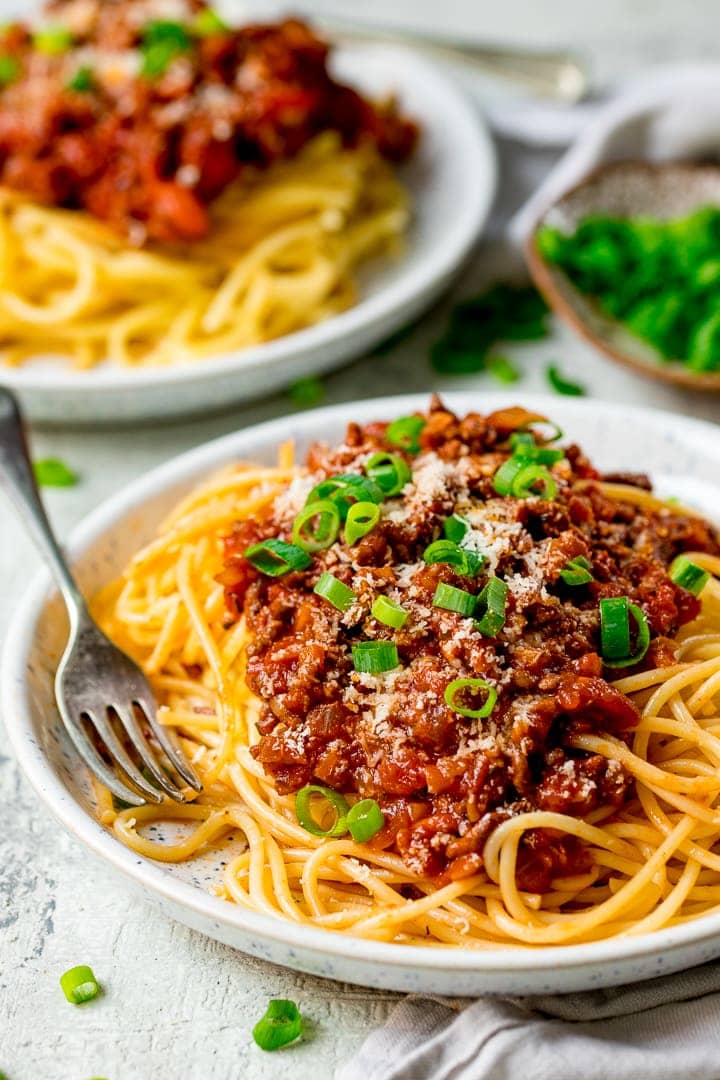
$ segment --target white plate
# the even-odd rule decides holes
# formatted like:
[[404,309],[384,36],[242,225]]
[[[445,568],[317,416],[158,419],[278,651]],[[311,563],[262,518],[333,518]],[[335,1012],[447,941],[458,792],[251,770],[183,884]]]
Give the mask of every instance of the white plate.
[[485,121],[446,77],[406,49],[382,45],[339,49],[333,66],[338,76],[375,98],[395,92],[404,111],[422,124],[421,138],[414,158],[398,171],[412,193],[415,211],[404,255],[399,260],[376,260],[361,271],[362,297],[353,308],[318,325],[264,344],[188,365],[133,370],[105,364],[91,371],[75,372],[59,362],[40,358],[18,368],[0,367],[0,381],[19,393],[28,416],[35,420],[69,424],[142,420],[208,411],[261,396],[308,375],[327,372],[366,351],[420,314],[446,288],[477,240],[490,210],[496,186],[496,156]]
[[[66,740],[53,702],[53,675],[68,625],[58,597],[48,593],[48,578],[44,575],[32,585],[9,631],[1,678],[3,715],[15,754],[42,801],[76,837],[143,890],[146,896],[182,922],[214,938],[268,960],[330,978],[395,990],[461,995],[495,992],[565,992],[632,981],[688,967],[720,955],[720,914],[641,937],[560,948],[502,949],[481,953],[469,950],[431,949],[363,941],[250,912],[209,894],[208,889],[220,876],[217,854],[184,865],[159,865],[127,849],[91,817],[87,778]],[[89,595],[118,574],[135,551],[152,536],[159,520],[190,487],[221,465],[244,458],[273,463],[278,442],[294,436],[301,455],[314,438],[341,441],[347,421],[391,418],[427,406],[424,395],[376,400],[315,411],[236,433],[197,449],[150,473],[97,510],[73,535],[69,547],[82,586]],[[720,428],[660,412],[558,398],[473,393],[447,397],[455,411],[488,410],[519,401],[556,419],[571,439],[577,439],[603,469],[649,469],[663,495],[680,494],[706,512],[718,516],[720,489],[714,484],[720,472]]]

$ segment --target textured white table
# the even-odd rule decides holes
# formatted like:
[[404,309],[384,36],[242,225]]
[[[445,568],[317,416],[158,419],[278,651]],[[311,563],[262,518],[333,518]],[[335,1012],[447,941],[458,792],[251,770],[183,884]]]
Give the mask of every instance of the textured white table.
[[[0,1070],[11,1080],[86,1080],[97,1075],[113,1080],[227,1080],[300,1077],[329,1078],[369,1031],[384,1021],[394,1001],[393,995],[336,985],[277,969],[229,950],[159,916],[74,843],[40,809],[0,738]],[[537,44],[572,43],[589,51],[601,75],[626,74],[643,60],[703,56],[717,39],[720,16],[715,0],[696,0],[681,6],[667,0],[649,4],[617,0],[600,5],[567,0],[538,5],[531,0],[508,0],[502,5],[479,5],[476,0],[448,0],[439,16],[431,0],[366,0],[364,9],[381,17],[391,8],[397,22],[428,29],[442,25],[457,32]],[[36,433],[32,443],[37,454],[63,457],[83,474],[79,487],[47,494],[49,509],[61,536],[101,500],[153,466],[216,435],[289,411],[287,398],[279,396],[217,418],[145,430],[89,433]],[[548,358],[557,358],[599,398],[668,408],[720,421],[720,402],[646,383],[602,360],[558,328],[552,339],[537,346],[509,350],[523,368],[523,389],[545,389],[543,371]],[[412,335],[389,355],[360,362],[328,379],[328,402],[416,390],[492,386],[481,377],[445,382],[432,375],[426,349],[442,330],[451,302],[451,298],[419,323]],[[295,998],[312,1024],[311,1039],[292,1050],[269,1056],[253,1046],[249,1032],[271,996]],[[0,501],[0,636],[37,561],[4,502]],[[66,1004],[57,982],[60,972],[79,962],[91,963],[105,988],[105,996],[78,1010]],[[470,294],[503,267],[496,251],[485,246],[455,291]],[[495,226],[524,187],[504,173]],[[352,13],[353,4],[318,0],[313,10]]]

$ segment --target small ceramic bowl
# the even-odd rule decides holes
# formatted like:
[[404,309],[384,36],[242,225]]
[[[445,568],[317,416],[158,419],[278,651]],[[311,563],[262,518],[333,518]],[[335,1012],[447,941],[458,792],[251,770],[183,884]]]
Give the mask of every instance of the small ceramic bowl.
[[594,171],[549,207],[538,222],[526,245],[525,254],[531,275],[552,309],[581,336],[610,358],[654,379],[704,391],[720,392],[720,372],[695,373],[680,361],[661,361],[653,348],[634,335],[619,322],[602,312],[594,302],[576,288],[562,270],[547,261],[540,252],[537,241],[538,232],[545,224],[571,234],[590,213],[622,217],[640,216],[662,220],[682,217],[703,206],[720,206],[720,166],[687,162],[652,163],[643,161],[625,161],[605,165]]

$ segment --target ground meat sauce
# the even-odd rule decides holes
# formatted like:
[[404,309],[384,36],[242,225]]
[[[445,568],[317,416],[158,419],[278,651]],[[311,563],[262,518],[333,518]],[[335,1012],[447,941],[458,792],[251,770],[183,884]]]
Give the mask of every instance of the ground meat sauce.
[[235,29],[199,18],[209,10],[198,0],[65,0],[48,4],[36,28],[18,21],[0,28],[0,182],[46,203],[87,210],[127,233],[132,240],[193,241],[206,235],[210,226],[208,204],[248,166],[263,166],[293,155],[318,133],[335,129],[347,144],[370,139],[386,157],[400,161],[412,151],[417,132],[414,125],[398,115],[393,104],[375,105],[332,78],[328,71],[328,45],[297,19]]
[[[273,536],[290,540],[293,522],[314,483],[337,473],[361,473],[371,452],[397,449],[384,441],[385,424],[350,425],[344,445],[334,449],[316,444],[307,456],[311,476],[300,478],[278,499],[266,520],[239,523],[226,541],[226,569],[221,576],[232,618],[244,611],[254,642],[249,648],[247,682],[263,703],[259,741],[252,751],[281,792],[288,794],[311,782],[377,799],[387,822],[372,844],[397,850],[413,871],[450,880],[478,872],[489,832],[508,816],[535,808],[583,817],[599,805],[621,806],[631,784],[620,763],[570,749],[567,741],[576,733],[600,731],[626,739],[639,719],[635,704],[606,681],[614,677],[599,658],[599,599],[625,595],[643,610],[654,640],[644,663],[672,661],[672,635],[700,612],[698,598],[670,581],[668,564],[682,550],[720,551],[717,534],[702,520],[664,510],[646,511],[630,502],[609,500],[596,483],[600,477],[576,446],[551,468],[559,490],[555,499],[498,497],[492,477],[508,455],[508,435],[533,417],[520,408],[458,419],[434,399],[420,438],[421,453],[406,458],[413,471],[413,482],[383,504],[380,523],[352,548],[340,540],[314,556],[311,568],[272,579],[256,571],[242,555],[248,544]],[[519,866],[522,887],[545,891],[554,877],[585,868],[584,854],[573,840],[537,830],[524,838]],[[509,587],[506,622],[496,637],[482,636],[474,619],[432,606],[438,582],[479,593],[489,573],[502,577]],[[472,526],[462,542],[488,559],[477,578],[460,577],[450,565],[423,562],[425,547],[443,535],[444,519],[456,512]],[[445,704],[444,689],[458,677],[483,677],[497,689],[497,703],[488,719],[466,719]],[[351,644],[373,639],[395,642],[401,666],[377,677],[354,671]],[[344,615],[312,590],[323,570],[331,572],[358,595]],[[400,603],[410,614],[402,630],[389,628],[370,616],[372,601],[381,593]],[[594,582],[578,587],[564,584],[559,574],[569,559],[582,555],[592,562]]]

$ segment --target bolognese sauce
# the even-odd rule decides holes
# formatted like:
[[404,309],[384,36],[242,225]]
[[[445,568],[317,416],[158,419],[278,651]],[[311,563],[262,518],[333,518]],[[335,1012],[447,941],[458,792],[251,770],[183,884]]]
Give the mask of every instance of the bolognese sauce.
[[165,242],[192,241],[205,237],[210,227],[208,205],[248,167],[263,167],[294,155],[319,132],[336,130],[348,146],[369,139],[386,158],[400,161],[412,151],[417,135],[415,124],[399,115],[393,103],[375,104],[333,78],[328,68],[329,46],[298,19],[232,28],[200,0],[54,0],[36,23],[14,22],[0,29],[0,183],[51,205],[84,209],[117,227],[137,243],[147,238]]
[[[294,481],[261,519],[239,522],[225,541],[224,589],[230,622],[244,614],[252,641],[248,651],[246,681],[262,703],[258,741],[251,751],[283,794],[313,783],[378,801],[386,823],[370,844],[397,851],[416,874],[451,881],[482,870],[482,850],[492,830],[505,819],[537,808],[584,818],[598,808],[619,808],[628,798],[632,782],[619,762],[572,747],[576,736],[603,732],[627,741],[640,716],[636,705],[611,683],[622,673],[673,663],[673,635],[700,612],[699,598],[673,578],[672,563],[685,550],[720,553],[719,537],[710,525],[690,514],[609,496],[600,475],[577,446],[549,450],[544,419],[519,408],[456,417],[435,398],[427,415],[409,418],[417,439],[399,438],[386,423],[350,424],[342,446],[314,445],[307,456],[307,473]],[[382,486],[376,522],[354,539],[346,525],[313,545],[301,565],[272,576],[255,566],[248,554],[271,539],[296,547],[298,515],[321,494],[340,507],[371,491]],[[588,867],[588,854],[572,837],[534,829],[523,838],[518,866],[520,887],[547,892],[553,879]],[[602,613],[613,599],[631,611],[624,659],[612,659]],[[374,673],[357,664],[357,646],[385,642],[395,660]],[[329,575],[346,590],[331,600],[316,591],[321,575]],[[402,615],[384,622],[375,603],[380,595]],[[648,491],[647,477],[615,478]],[[503,601],[488,608],[488,587]]]

